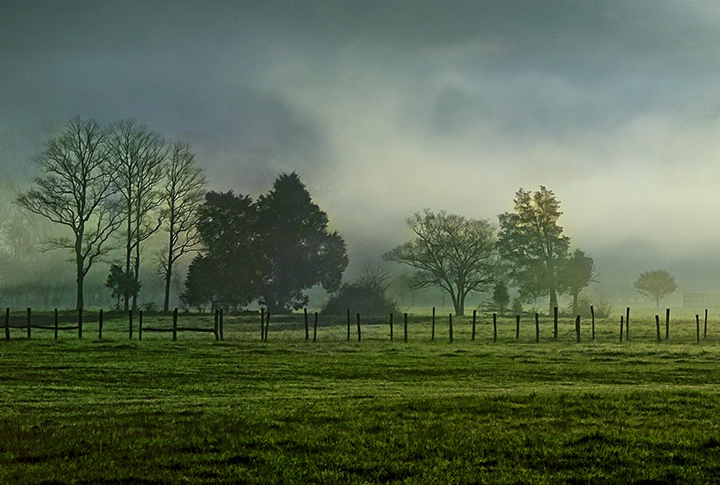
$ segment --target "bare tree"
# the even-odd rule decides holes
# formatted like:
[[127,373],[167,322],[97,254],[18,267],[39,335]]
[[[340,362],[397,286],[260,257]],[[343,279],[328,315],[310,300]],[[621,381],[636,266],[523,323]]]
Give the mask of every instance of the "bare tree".
[[418,270],[411,281],[411,288],[439,287],[450,295],[457,316],[463,316],[466,296],[472,291],[482,291],[496,281],[499,270],[496,248],[496,231],[489,221],[468,219],[441,211],[437,215],[426,209],[424,214],[417,213],[406,221],[417,237],[399,246],[384,255],[384,259],[406,264]]
[[203,204],[207,183],[202,169],[195,164],[195,156],[191,151],[188,143],[176,142],[171,145],[169,152],[169,161],[165,168],[165,183],[161,196],[163,204],[164,229],[167,234],[167,246],[157,254],[160,270],[165,281],[165,290],[163,310],[169,311],[170,290],[174,264],[185,254],[197,250],[200,242],[199,233],[197,229],[197,209]]
[[113,197],[112,184],[113,180],[107,143],[107,133],[96,121],[73,118],[60,136],[49,141],[44,151],[37,160],[43,175],[32,180],[34,187],[16,198],[17,204],[56,223],[70,228],[73,237],[58,237],[48,240],[50,249],[68,249],[73,252],[76,269],[77,294],[76,303],[77,310],[83,308],[84,279],[93,264],[111,249],[107,243],[111,235],[119,226],[120,222],[118,206]]
[[[126,120],[115,124],[112,130],[111,144],[113,162],[115,166],[115,187],[121,197],[123,206],[125,249],[125,274],[132,274],[139,285],[139,277],[142,243],[152,236],[160,228],[162,221],[159,209],[162,203],[161,192],[158,186],[163,176],[166,153],[165,142],[161,136],[142,125],[138,125],[132,120]],[[130,293],[123,296],[125,311],[129,308]],[[137,294],[132,296],[132,309],[137,308]]]

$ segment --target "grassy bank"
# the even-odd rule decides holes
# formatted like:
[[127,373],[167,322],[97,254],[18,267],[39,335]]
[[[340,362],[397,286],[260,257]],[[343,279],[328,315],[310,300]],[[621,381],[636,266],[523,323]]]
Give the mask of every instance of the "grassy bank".
[[[56,342],[48,332],[30,340],[17,338],[0,345],[0,483],[378,483],[542,483],[602,481],[621,483],[698,483],[720,476],[720,347],[711,335],[699,345],[692,342],[694,326],[667,342],[654,343],[654,327],[627,343],[597,341],[574,344],[574,328],[564,324],[560,342],[534,343],[534,332],[515,340],[512,321],[506,321],[499,343],[493,344],[486,322],[473,343],[465,324],[452,345],[445,340],[428,343],[426,326],[422,327],[423,342],[388,342],[385,325],[368,326],[367,341],[346,343],[343,324],[325,327],[325,341],[303,342],[303,328],[283,328],[280,320],[268,343],[259,342],[253,322],[229,322],[225,342],[215,342],[210,336],[183,334],[176,343],[161,333],[140,341],[127,339],[121,322],[109,323],[110,340],[62,338]],[[599,326],[598,337],[614,328],[614,321]]]

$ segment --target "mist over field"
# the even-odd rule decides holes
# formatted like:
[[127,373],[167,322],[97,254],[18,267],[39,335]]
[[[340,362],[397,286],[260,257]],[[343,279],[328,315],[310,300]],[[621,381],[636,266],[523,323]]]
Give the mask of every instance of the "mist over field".
[[[32,161],[73,115],[108,123],[131,118],[166,137],[188,141],[209,178],[209,189],[257,196],[267,191],[278,173],[296,171],[348,245],[350,264],[345,277],[351,280],[366,261],[375,259],[412,236],[404,219],[426,208],[497,222],[497,215],[510,210],[517,189],[535,190],[542,184],[555,192],[564,213],[559,221],[572,243],[594,258],[600,277],[588,290],[605,294],[619,302],[643,301],[632,285],[641,270],[664,269],[675,275],[679,289],[666,303],[681,306],[683,291],[720,293],[719,222],[720,130],[720,4],[713,1],[437,1],[121,2],[27,2],[12,0],[0,4],[0,228],[15,234],[36,223],[38,235],[58,230],[33,217],[17,230],[8,231],[8,213],[22,210],[10,203],[38,172]],[[29,265],[9,264],[0,280],[74,281],[66,254],[41,253]],[[150,265],[142,286],[148,290],[156,283]],[[102,287],[107,268],[90,275]]]

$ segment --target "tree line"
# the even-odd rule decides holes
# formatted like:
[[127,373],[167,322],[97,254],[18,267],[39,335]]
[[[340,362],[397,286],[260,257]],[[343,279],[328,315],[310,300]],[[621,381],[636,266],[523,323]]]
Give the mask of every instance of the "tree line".
[[206,178],[188,144],[181,141],[168,141],[144,125],[128,120],[104,126],[94,120],[77,118],[68,121],[60,135],[50,140],[36,161],[42,174],[32,181],[32,188],[16,197],[16,204],[63,227],[68,235],[46,238],[47,248],[68,250],[72,253],[76,279],[76,309],[84,307],[84,280],[91,268],[99,262],[107,262],[111,254],[122,248],[123,262],[111,264],[107,284],[119,306],[136,309],[141,285],[139,278],[144,247],[151,237],[161,231],[165,233],[165,242],[155,259],[165,283],[163,309],[168,312],[174,268],[179,259],[191,252],[198,253],[190,265],[182,298],[186,305],[202,307],[213,302],[237,308],[256,300],[275,311],[302,307],[308,302],[302,291],[313,285],[321,285],[331,292],[337,288],[348,262],[344,240],[338,234],[327,230],[328,218],[313,201],[297,174],[280,174],[270,192],[255,201],[246,196],[208,191]]
[[441,211],[437,213],[427,210],[408,219],[407,223],[416,237],[383,255],[386,260],[406,264],[415,269],[410,285],[415,288],[438,287],[449,293],[457,316],[465,315],[465,298],[472,292],[492,292],[500,307],[507,306],[509,300],[508,285],[516,286],[521,301],[533,301],[542,296],[548,296],[551,313],[556,306],[559,293],[567,293],[573,296],[573,314],[578,312],[578,296],[583,289],[596,279],[598,275],[593,259],[580,249],[570,250],[570,239],[557,222],[561,214],[559,202],[552,191],[543,186],[537,191],[527,191],[521,188],[515,195],[513,211],[499,214],[497,226],[487,219],[471,219]]
[[123,301],[125,309],[137,307],[137,297],[140,286],[139,276],[143,244],[152,236],[162,229],[167,237],[164,251],[156,257],[166,279],[164,308],[168,310],[170,285],[174,265],[181,256],[194,248],[198,241],[195,227],[197,206],[202,202],[206,189],[206,179],[188,144],[181,141],[168,141],[144,125],[128,120],[104,126],[94,120],[76,117],[66,124],[62,133],[48,142],[36,161],[42,174],[33,180],[32,188],[17,197],[16,204],[67,229],[69,235],[46,239],[48,249],[64,249],[72,252],[76,277],[76,309],[84,308],[84,279],[95,264],[106,259],[120,244],[124,251],[124,264],[113,266],[108,281]]
[[[572,299],[571,315],[580,314],[579,301],[580,292],[599,277],[593,258],[579,248],[570,249],[571,240],[558,222],[561,215],[560,202],[552,191],[541,185],[538,191],[530,191],[520,188],[515,194],[513,210],[498,215],[498,226],[487,219],[476,220],[443,212],[435,213],[429,210],[416,214],[406,221],[416,237],[384,254],[386,260],[404,264],[415,269],[409,284],[413,288],[439,287],[451,297],[456,316],[464,316],[466,296],[472,292],[491,292],[494,306],[502,313],[510,303],[509,286],[517,288],[517,306],[525,302],[533,302],[542,297],[548,297],[548,312],[553,313],[558,306],[558,295],[567,293]],[[641,273],[633,285],[639,293],[653,299],[658,307],[661,299],[674,292],[677,287],[673,276],[664,270],[654,270]]]
[[[307,306],[306,289],[317,285],[334,294],[333,306],[343,307],[343,290],[357,299],[371,296],[382,305],[387,305],[384,295],[386,283],[375,277],[354,286],[341,285],[342,275],[348,264],[345,241],[338,233],[328,229],[328,216],[316,205],[297,174],[279,174],[270,191],[254,200],[248,196],[208,191],[206,178],[187,142],[169,140],[130,119],[105,126],[92,119],[70,119],[60,135],[48,141],[37,161],[42,174],[34,179],[31,188],[17,197],[16,204],[65,228],[67,236],[47,238],[47,248],[71,251],[76,274],[76,309],[84,308],[84,277],[97,262],[108,262],[110,255],[120,249],[124,257],[121,263],[111,264],[106,284],[120,307],[137,309],[142,250],[153,235],[163,232],[165,242],[154,258],[165,283],[163,309],[169,311],[171,284],[177,262],[188,253],[196,253],[188,269],[181,298],[187,308],[204,308],[211,303],[238,310],[256,301],[275,313]],[[512,211],[498,215],[498,225],[487,219],[471,219],[444,212],[420,211],[406,221],[415,238],[385,253],[383,259],[411,266],[415,270],[409,284],[412,289],[438,287],[450,296],[456,315],[464,315],[466,297],[472,292],[490,292],[500,310],[509,306],[509,287],[517,288],[518,302],[531,302],[547,296],[551,313],[557,306],[560,293],[572,296],[572,314],[578,314],[579,294],[599,276],[592,258],[579,248],[570,249],[570,239],[559,224],[560,204],[553,192],[542,185],[538,191],[517,190]],[[659,300],[676,289],[673,277],[659,270],[642,274],[634,286],[643,294]]]

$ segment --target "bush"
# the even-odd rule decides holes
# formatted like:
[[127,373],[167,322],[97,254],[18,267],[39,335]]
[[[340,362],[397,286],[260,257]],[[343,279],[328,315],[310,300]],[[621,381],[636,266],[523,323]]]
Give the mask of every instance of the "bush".
[[359,313],[369,315],[385,315],[391,313],[400,313],[395,302],[388,298],[381,286],[373,284],[363,283],[348,283],[341,286],[339,290],[331,296],[322,309],[323,313],[334,315],[341,315],[346,313],[347,309],[351,309],[353,313]]
[[[610,318],[613,310],[607,297],[601,294],[597,294],[590,296],[583,294],[578,298],[578,304],[579,312],[582,318],[590,318],[591,316],[590,306],[593,306],[594,312],[596,318]],[[568,310],[568,314],[572,312],[572,304]]]

